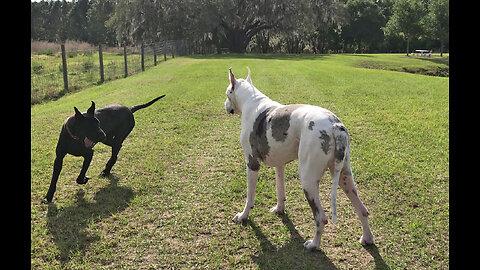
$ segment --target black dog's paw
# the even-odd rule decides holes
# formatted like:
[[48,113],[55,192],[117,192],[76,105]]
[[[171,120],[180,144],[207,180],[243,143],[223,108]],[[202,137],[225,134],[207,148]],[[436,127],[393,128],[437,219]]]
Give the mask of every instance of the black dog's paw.
[[102,177],[108,178],[110,176],[110,172],[106,172],[105,170],[101,172],[100,175]]
[[85,176],[83,179],[77,178],[76,182],[79,184],[86,184],[90,178],[90,177]]
[[44,204],[48,204],[52,202],[53,197],[50,197],[50,198],[47,196],[46,196],[40,201]]

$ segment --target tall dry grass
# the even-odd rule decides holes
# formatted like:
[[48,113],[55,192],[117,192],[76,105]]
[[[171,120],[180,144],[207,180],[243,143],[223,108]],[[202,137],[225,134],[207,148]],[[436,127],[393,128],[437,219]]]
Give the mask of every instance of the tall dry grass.
[[[51,42],[43,41],[31,40],[31,52],[34,53],[39,51],[43,51],[52,50],[56,53],[60,52],[61,50],[60,44]],[[66,51],[89,51],[97,49],[97,47],[91,44],[85,42],[73,41],[66,41],[65,44]]]
[[[55,53],[59,53],[61,50],[60,43],[57,43],[45,41],[31,40],[31,53],[35,53],[41,51],[52,51]],[[72,51],[93,51],[98,50],[98,46],[86,42],[78,41],[73,41],[69,40],[65,42],[65,48],[67,52]],[[103,46],[103,51],[114,52],[123,52],[123,47],[109,47]],[[130,47],[126,46],[128,51],[135,51],[135,47]]]

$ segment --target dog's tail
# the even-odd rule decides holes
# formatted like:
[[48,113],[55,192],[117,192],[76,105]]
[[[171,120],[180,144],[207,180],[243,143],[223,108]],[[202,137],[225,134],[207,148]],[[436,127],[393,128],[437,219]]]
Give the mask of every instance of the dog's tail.
[[165,96],[166,95],[161,95],[163,96],[160,96],[147,103],[139,105],[135,105],[131,107],[130,106],[130,111],[133,113],[138,110],[141,109],[145,108],[151,105],[157,101]]
[[337,221],[337,215],[336,206],[337,192],[340,174],[344,169],[345,162],[349,163],[349,158],[350,148],[348,131],[342,123],[335,123],[333,126],[333,135],[335,143],[334,154],[334,160],[335,166],[332,178],[331,202],[332,212],[332,222],[335,224]]

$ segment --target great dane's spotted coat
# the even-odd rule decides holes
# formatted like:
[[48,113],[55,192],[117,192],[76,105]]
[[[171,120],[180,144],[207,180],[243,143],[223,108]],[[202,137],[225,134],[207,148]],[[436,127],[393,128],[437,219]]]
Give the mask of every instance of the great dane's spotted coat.
[[247,168],[247,197],[244,209],[234,217],[233,221],[238,223],[247,219],[250,212],[254,205],[254,199],[260,166],[260,162],[275,167],[277,204],[271,211],[280,214],[284,213],[286,199],[284,173],[285,164],[298,158],[299,175],[304,193],[313,213],[315,224],[315,235],[313,240],[306,241],[304,245],[307,249],[313,249],[319,247],[323,229],[327,222],[327,218],[319,200],[319,182],[328,167],[332,175],[332,189],[331,193],[332,213],[332,220],[336,224],[336,192],[339,184],[351,201],[362,224],[363,234],[360,240],[361,244],[373,244],[373,235],[370,229],[368,219],[368,211],[361,201],[356,190],[350,165],[350,145],[348,132],[337,116],[328,110],[320,107],[300,104],[290,105],[283,105],[270,99],[253,86],[249,68],[247,79],[236,79],[230,68],[228,73],[230,83],[226,91],[227,99],[224,104],[227,112],[233,114],[241,114],[241,144],[244,151]]

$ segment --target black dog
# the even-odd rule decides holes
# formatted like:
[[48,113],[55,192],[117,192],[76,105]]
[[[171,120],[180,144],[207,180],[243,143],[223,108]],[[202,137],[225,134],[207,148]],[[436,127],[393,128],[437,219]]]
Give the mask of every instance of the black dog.
[[93,147],[98,142],[102,142],[107,145],[112,147],[112,155],[100,175],[105,177],[109,175],[111,170],[117,159],[117,157],[123,142],[132,130],[135,124],[133,113],[140,109],[146,108],[166,95],[162,95],[147,103],[133,106],[129,108],[121,105],[115,104],[96,109],[94,101],[86,113],[80,113],[76,107],[74,107],[75,115],[70,117],[63,123],[56,149],[56,157],[54,164],[52,179],[49,189],[45,198],[47,202],[51,202],[56,189],[56,184],[62,167],[63,159],[67,153],[77,156],[85,157],[80,174],[76,180],[78,184],[86,184],[90,178],[84,175],[88,169],[93,156]]

